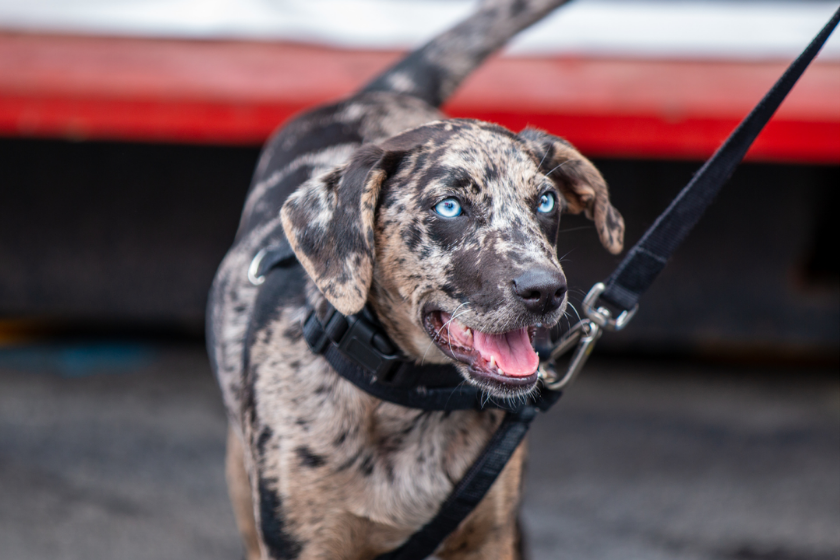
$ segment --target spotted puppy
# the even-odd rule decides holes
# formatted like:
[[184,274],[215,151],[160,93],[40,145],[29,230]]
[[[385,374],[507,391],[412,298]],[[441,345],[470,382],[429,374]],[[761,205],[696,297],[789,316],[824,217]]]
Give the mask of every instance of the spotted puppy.
[[[234,244],[221,265],[211,292],[208,313],[208,348],[230,418],[227,467],[230,493],[249,559],[369,559],[396,548],[432,518],[501,422],[500,411],[424,412],[377,400],[336,374],[324,358],[311,352],[302,336],[302,321],[309,307],[323,318],[327,301],[347,316],[369,306],[403,353],[418,363],[455,363],[464,380],[499,398],[519,398],[537,390],[539,359],[531,344],[536,326],[557,324],[567,303],[566,281],[555,248],[561,213],[586,213],[594,222],[603,245],[614,254],[622,248],[623,221],[610,202],[604,180],[592,164],[564,140],[531,128],[516,134],[496,125],[472,120],[448,120],[436,109],[472,69],[513,35],[561,4],[560,0],[496,1],[483,3],[474,15],[412,54],[348,100],[305,113],[286,125],[267,145],[259,162]],[[517,559],[517,519],[524,450],[519,448],[483,501],[435,553],[441,559]],[[258,251],[286,240],[290,243],[299,262],[249,282],[248,268]]]

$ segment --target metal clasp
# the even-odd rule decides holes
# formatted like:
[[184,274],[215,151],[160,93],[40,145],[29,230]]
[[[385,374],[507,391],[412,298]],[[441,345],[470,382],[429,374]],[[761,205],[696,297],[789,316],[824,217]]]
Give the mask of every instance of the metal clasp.
[[[561,339],[551,353],[549,361],[552,366],[540,370],[544,385],[550,390],[559,391],[571,383],[582,369],[593,349],[596,342],[604,332],[599,325],[589,319],[583,319],[569,330]],[[553,365],[560,357],[568,352],[572,347],[576,347],[565,373],[562,378],[558,376]]]
[[604,307],[593,308],[601,294],[605,291],[605,283],[599,282],[592,287],[583,301],[583,311],[586,316],[605,330],[614,331],[622,330],[626,326],[636,313],[639,307],[637,303],[631,310],[625,310],[621,312],[617,318],[613,319],[609,310]]
[[255,286],[261,285],[265,280],[265,275],[259,275],[259,271],[261,263],[265,255],[268,251],[268,248],[263,248],[255,255],[250,264],[247,271],[247,276],[250,283]]
[[[633,309],[623,311],[617,318],[613,319],[610,310],[604,307],[593,308],[596,302],[605,289],[605,284],[597,283],[591,289],[583,301],[583,310],[587,318],[583,319],[571,328],[561,339],[552,351],[549,360],[549,367],[540,369],[540,375],[547,389],[558,391],[569,385],[580,372],[594,348],[595,344],[602,335],[604,330],[615,331],[623,329],[633,317],[638,309],[638,303]],[[555,364],[559,358],[574,347],[576,347],[565,373],[562,377],[557,376]]]

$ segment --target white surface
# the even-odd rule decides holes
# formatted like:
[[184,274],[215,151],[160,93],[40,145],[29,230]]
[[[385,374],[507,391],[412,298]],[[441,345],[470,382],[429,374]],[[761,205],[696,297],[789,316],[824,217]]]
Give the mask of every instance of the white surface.
[[[314,42],[352,48],[382,49],[413,47],[465,17],[476,3],[469,0],[0,0],[0,29],[203,39],[281,39]],[[639,56],[659,58],[788,59],[799,53],[837,8],[837,1],[692,1],[578,0],[563,8],[516,39],[508,52],[521,55],[554,55]],[[835,34],[824,49],[822,56],[840,60],[840,41]]]

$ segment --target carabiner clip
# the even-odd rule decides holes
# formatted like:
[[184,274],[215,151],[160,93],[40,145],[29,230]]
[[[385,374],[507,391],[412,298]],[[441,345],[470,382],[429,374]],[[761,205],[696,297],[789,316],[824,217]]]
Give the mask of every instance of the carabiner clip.
[[[540,376],[545,386],[551,390],[558,391],[570,384],[580,372],[604,330],[617,331],[623,329],[633,317],[638,309],[638,303],[633,309],[623,311],[617,318],[613,319],[609,310],[603,307],[594,307],[599,297],[605,290],[605,284],[597,283],[590,290],[583,302],[583,310],[587,318],[583,319],[570,329],[561,339],[550,355],[548,367],[540,368]],[[558,358],[577,346],[563,378],[558,377],[555,364]]]
[[[551,369],[543,367],[540,371],[544,386],[550,390],[558,391],[569,385],[582,369],[603,331],[599,325],[589,319],[583,319],[566,333],[551,353],[549,360]],[[558,377],[556,371],[556,361],[575,346],[574,353],[562,378]]]

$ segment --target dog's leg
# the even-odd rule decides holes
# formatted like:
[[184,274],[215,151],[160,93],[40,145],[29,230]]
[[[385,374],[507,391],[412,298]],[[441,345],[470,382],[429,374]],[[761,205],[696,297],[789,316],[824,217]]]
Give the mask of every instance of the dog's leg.
[[238,528],[242,537],[246,555],[246,560],[260,560],[262,556],[260,550],[254,515],[253,503],[251,496],[251,488],[244,460],[244,451],[242,442],[233,429],[229,427],[227,442],[226,467],[226,476],[230,499],[232,504]]
[[528,560],[530,557],[528,550],[527,540],[523,528],[520,515],[518,514],[515,527],[514,554],[514,560]]

